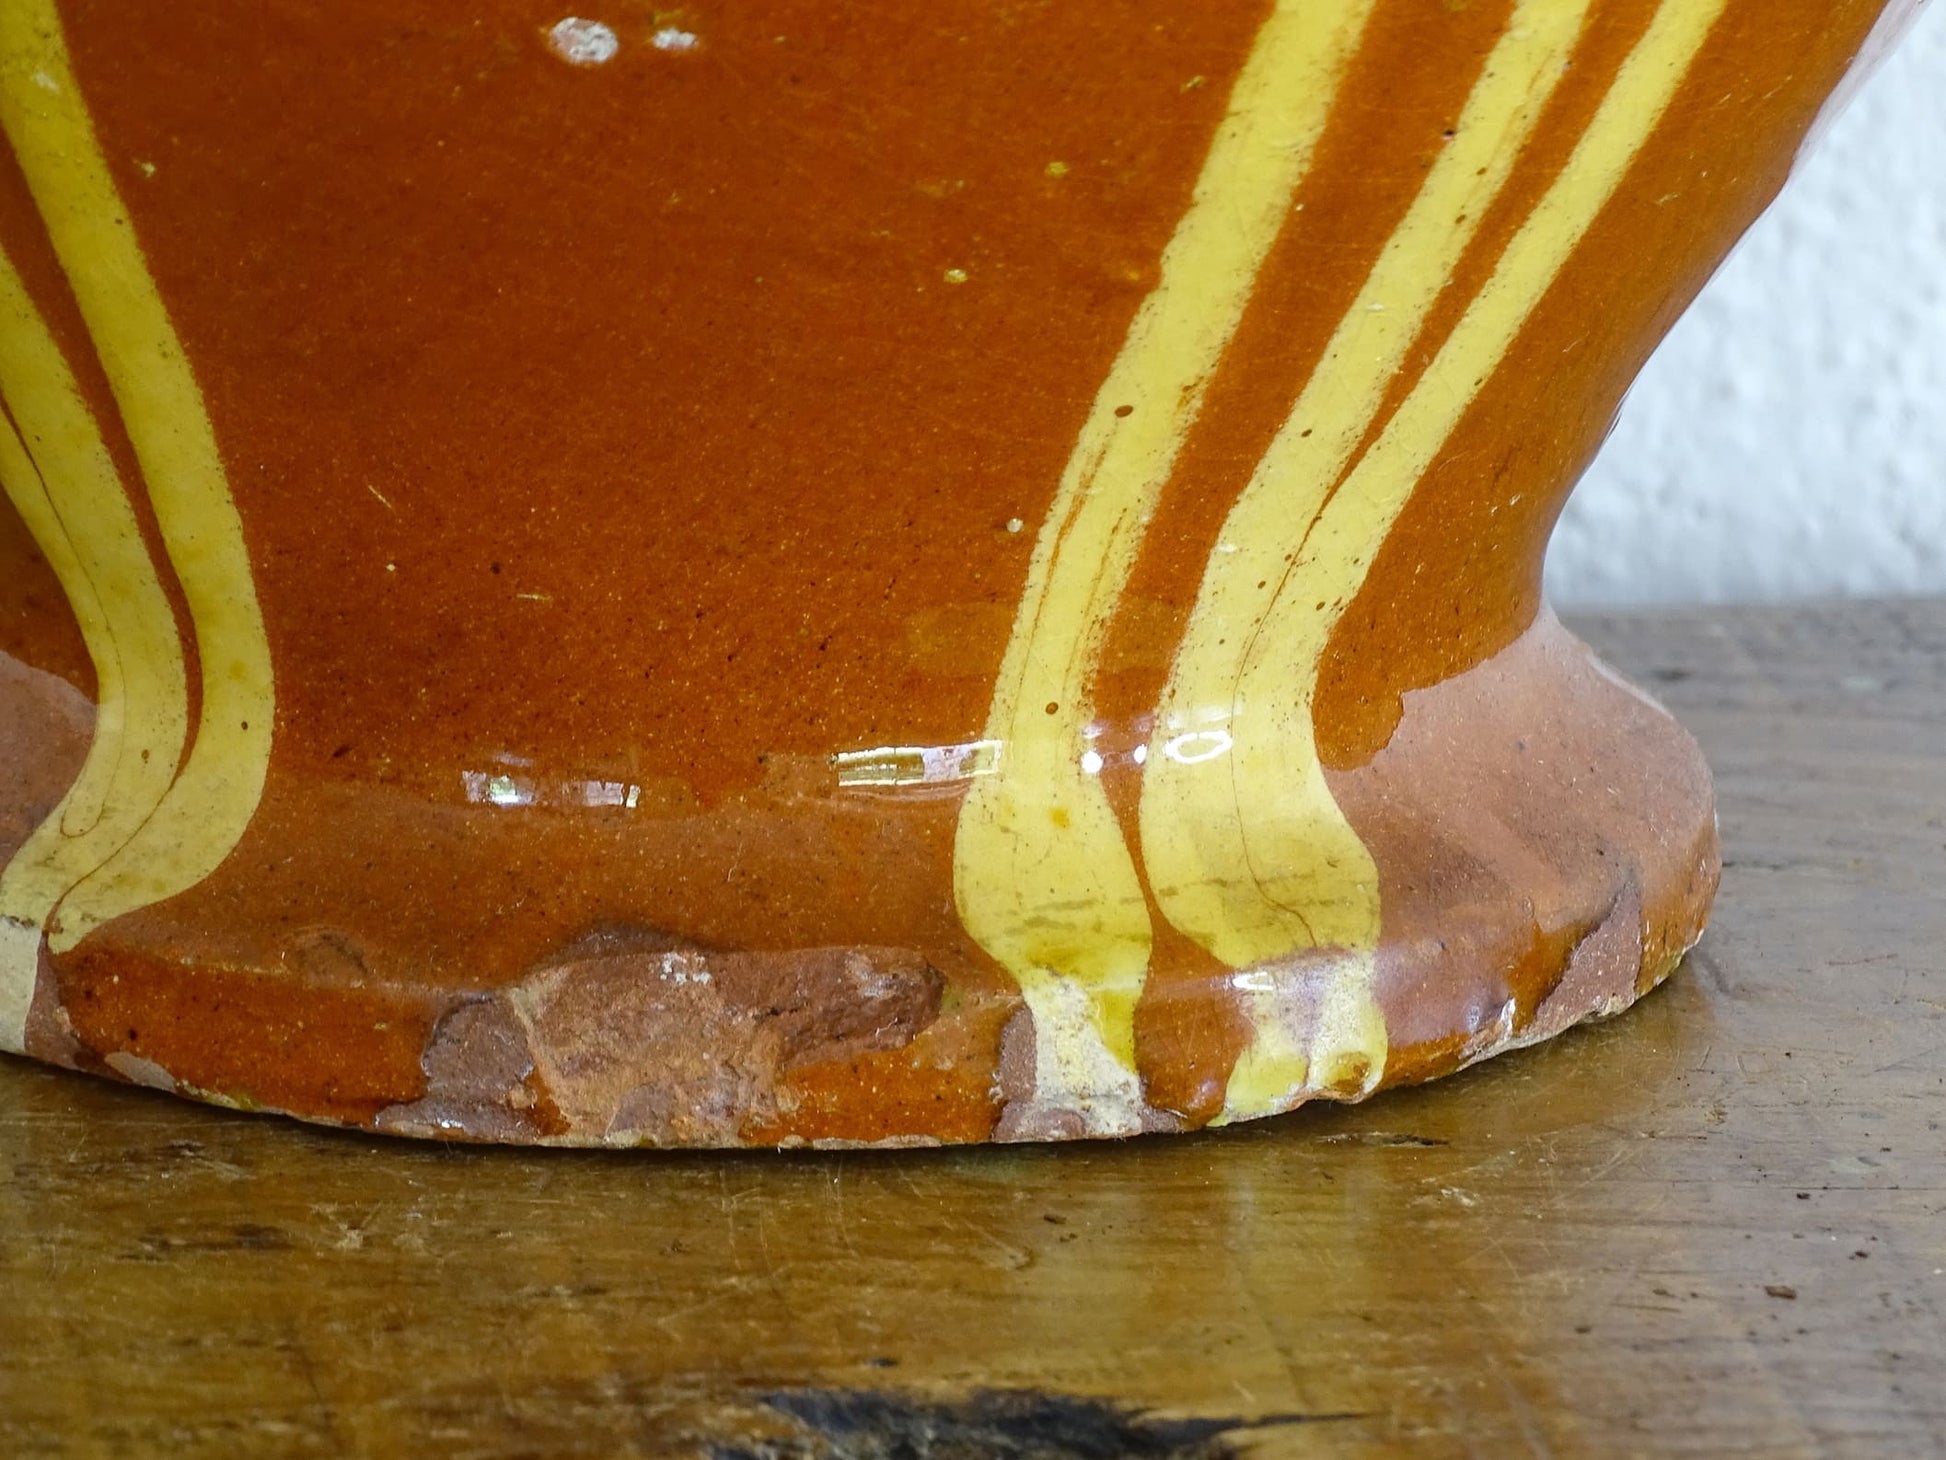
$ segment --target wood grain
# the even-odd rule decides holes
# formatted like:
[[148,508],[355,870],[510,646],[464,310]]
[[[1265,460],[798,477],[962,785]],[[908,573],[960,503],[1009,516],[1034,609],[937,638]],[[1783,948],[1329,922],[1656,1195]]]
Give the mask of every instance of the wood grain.
[[[1628,1015],[1432,1086],[1205,1135],[1092,1146],[869,1154],[616,1155],[426,1147],[229,1114],[7,1061],[0,1071],[0,1446],[7,1456],[833,1456],[926,1455],[1074,1455],[1118,1424],[1128,1455],[1932,1455],[1946,1443],[1946,604],[1918,603],[1586,621],[1582,631],[1681,714],[1712,754],[1729,858],[1714,927],[1684,972]],[[1138,1415],[1269,1422],[1220,1438]]]

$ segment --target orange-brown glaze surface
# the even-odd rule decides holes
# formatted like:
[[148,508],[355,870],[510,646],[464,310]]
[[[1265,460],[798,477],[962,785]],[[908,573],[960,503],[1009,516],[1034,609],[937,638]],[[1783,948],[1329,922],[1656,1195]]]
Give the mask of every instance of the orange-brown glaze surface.
[[[319,841],[388,851],[366,871],[316,861],[296,873],[233,861],[199,904],[220,909],[206,928],[178,921],[183,900],[124,919],[63,961],[57,985],[69,1028],[89,1051],[147,1060],[189,1086],[279,1108],[410,1131],[521,1140],[566,1134],[521,1123],[555,1097],[545,1082],[527,1093],[534,1058],[568,1033],[497,1016],[490,1052],[515,1039],[519,1057],[493,1066],[484,1100],[477,1057],[429,1094],[419,1060],[437,1022],[480,1009],[490,995],[521,1009],[526,990],[564,967],[626,987],[704,984],[685,970],[729,967],[732,989],[750,957],[615,923],[602,913],[655,895],[624,839],[589,840],[577,818],[535,810],[443,810],[418,797],[362,792],[363,800],[314,803],[315,825],[359,830]],[[1492,1051],[1498,1038],[1528,1036],[1573,957],[1625,905],[1620,944],[1587,973],[1588,993],[1561,1021],[1631,1000],[1643,967],[1660,979],[1700,929],[1716,867],[1707,778],[1689,738],[1662,713],[1610,678],[1550,618],[1487,665],[1411,696],[1395,743],[1366,769],[1334,774],[1334,786],[1382,859],[1389,923],[1378,988],[1399,1046],[1386,1083],[1420,1080]],[[641,1069],[597,1077],[574,1138],[727,1139],[740,1120],[745,1141],[984,1139],[1008,1100],[1032,1100],[1031,1072],[1004,1068],[1003,1029],[1019,1006],[980,976],[950,923],[889,901],[858,909],[831,944],[868,945],[878,927],[919,929],[907,947],[868,954],[884,974],[856,986],[882,989],[898,968],[930,968],[952,994],[887,1048],[850,1048],[855,1035],[752,993],[676,995],[657,1005],[673,1050],[723,1049],[724,1027],[737,1027],[735,1068],[756,1068],[716,1125],[629,1126],[626,1099],[651,1079]],[[1199,1125],[1214,1115],[1238,1044],[1226,982],[1200,958],[1167,963],[1145,1000],[1139,1047],[1157,1116]],[[807,816],[790,837],[781,821],[749,836],[752,845],[809,847],[834,829]],[[887,851],[876,877],[889,896],[930,882]],[[522,936],[568,918],[590,931],[560,947],[537,948]],[[622,1039],[605,1055],[581,1050],[561,1067],[602,1070],[635,1045]],[[824,920],[760,956],[790,967]],[[543,885],[580,874],[580,906],[544,900]],[[268,899],[290,882],[307,887],[314,904],[295,909]],[[200,967],[178,967],[148,950],[195,947]],[[362,885],[370,905],[329,907],[348,885]],[[789,857],[777,854],[757,875],[782,878]],[[655,1067],[673,1081],[686,1066],[669,1054]],[[1597,764],[1602,794],[1577,800]],[[1300,990],[1313,975],[1300,962],[1290,972]],[[671,864],[694,866],[692,842]],[[858,847],[819,847],[833,861]],[[214,900],[233,877],[234,900]]]
[[[1570,488],[1595,455],[1635,374],[1735,240],[1782,187],[1800,139],[1878,17],[1881,0],[1843,0],[1806,7],[1788,19],[1776,5],[1730,4],[1622,190],[1549,293],[1543,322],[1524,332],[1488,390],[1479,395],[1388,539],[1357,602],[1342,621],[1322,677],[1318,707],[1321,747],[1331,766],[1359,765],[1386,743],[1397,720],[1399,694],[1454,673],[1509,641],[1537,612],[1545,544]],[[1644,7],[1611,2],[1598,8],[1596,40],[1606,50],[1639,24]],[[1530,151],[1530,174],[1559,161],[1569,138],[1543,127]],[[1571,72],[1555,101],[1563,112],[1593,103]],[[1468,284],[1464,267],[1452,292],[1456,301]]]
[[232,0],[169,7],[92,0],[63,7],[106,148],[204,385],[252,539],[279,676],[278,768],[352,779],[393,761],[457,775],[504,751],[571,768],[616,760],[687,783],[706,804],[762,779],[761,755],[971,738],[1000,645],[965,638],[966,678],[943,680],[910,664],[905,629],[914,616],[968,602],[1012,603],[1031,540],[1004,525],[1044,511],[1079,409],[1116,348],[1177,216],[1261,5],[1157,19],[1148,6],[725,7],[690,17],[703,42],[691,53],[658,52],[638,35],[606,67],[569,67],[545,49],[552,14],[529,3],[291,5],[239,27]]
[[6,568],[0,579],[0,651],[24,666],[31,666],[59,677],[91,700],[95,687],[95,670],[74,623],[59,581],[11,505],[0,498],[0,561]]
[[[570,65],[533,0],[276,2],[239,25],[237,0],[57,0],[97,142],[204,399],[243,534],[275,672],[276,734],[255,815],[217,870],[53,955],[40,1054],[123,1058],[195,1089],[332,1119],[501,1140],[982,1140],[1036,1104],[1034,1042],[1011,969],[965,931],[955,835],[982,737],[1038,535],[1099,389],[1151,295],[1260,38],[1287,13],[1268,1],[1159,10],[1136,0],[956,0],[915,8],[786,0],[613,10],[614,55]],[[1334,800],[1377,866],[1382,927],[1372,986],[1392,1043],[1384,1084],[1420,1078],[1626,1000],[1665,974],[1699,929],[1715,879],[1707,778],[1682,732],[1589,665],[1539,604],[1544,538],[1641,361],[1786,174],[1797,143],[1879,15],[1879,0],[1726,4],[1616,190],[1440,445],[1330,635],[1315,685],[1316,750]],[[1446,146],[1517,1],[1375,0],[1311,156],[1149,518],[1094,669],[1091,753],[1150,911],[1159,903],[1140,846],[1141,751],[1225,519]],[[1652,0],[1593,0],[1566,69],[1364,431],[1372,446],[1456,330],[1662,12]],[[60,796],[79,751],[48,685],[96,694],[96,672],[46,555],[0,496],[0,743],[27,746],[0,789],[0,850],[12,852]],[[1253,1035],[1237,971],[1158,914],[1132,1038],[1150,1128],[1213,1120]],[[79,383],[179,620],[195,722],[196,638],[117,400],[27,176],[0,144],[0,246]],[[891,1000],[878,1033],[769,1007],[773,977],[813,1000]],[[679,992],[635,1009],[627,1057],[579,1027],[680,970]],[[1321,1021],[1325,951],[1271,961],[1292,1008]],[[649,1055],[687,1040],[729,1053],[654,1094]],[[944,756],[893,785],[853,753]]]
[[183,962],[166,942],[152,954],[123,947],[83,951],[64,964],[58,986],[69,1032],[87,1049],[106,1055],[118,1073],[131,1073],[120,1061],[132,1056],[192,1090],[212,1092],[239,1104],[297,1111],[323,1119],[365,1124],[388,1106],[416,1099],[425,1082],[420,1063],[439,1006],[434,991],[369,986],[351,951],[318,937],[299,949],[298,956],[271,968]]

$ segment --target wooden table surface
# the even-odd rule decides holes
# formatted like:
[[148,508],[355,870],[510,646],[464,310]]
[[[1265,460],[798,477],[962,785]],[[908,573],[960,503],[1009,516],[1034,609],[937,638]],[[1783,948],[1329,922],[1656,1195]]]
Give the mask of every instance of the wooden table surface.
[[442,1148],[345,1135],[220,1112],[0,1059],[0,1456],[711,1456],[711,1460],[1392,1454],[1935,1455],[1946,1453],[1946,604],[1905,604],[1581,622],[1604,653],[1667,700],[1703,740],[1718,774],[1728,864],[1713,928],[1684,971],[1629,1015],[1428,1087],[1223,1132],[1086,1147],[846,1154],[628,1155]]

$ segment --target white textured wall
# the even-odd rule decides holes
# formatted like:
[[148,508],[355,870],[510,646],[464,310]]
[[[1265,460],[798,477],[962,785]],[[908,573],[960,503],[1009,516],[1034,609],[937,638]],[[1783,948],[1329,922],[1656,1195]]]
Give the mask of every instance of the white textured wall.
[[1946,592],[1946,3],[1934,3],[1802,163],[1794,179],[1681,321],[1637,382],[1612,436],[1564,515],[1547,565],[1551,595],[1562,606],[1757,600],[1880,593]]

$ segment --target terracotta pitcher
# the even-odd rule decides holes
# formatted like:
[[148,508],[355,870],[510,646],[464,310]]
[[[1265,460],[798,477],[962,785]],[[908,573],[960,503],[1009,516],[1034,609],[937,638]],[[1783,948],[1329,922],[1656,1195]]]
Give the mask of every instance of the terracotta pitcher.
[[1707,774],[1689,737],[1560,628],[1538,593],[1547,533],[1642,360],[1781,181],[1833,88],[1911,9],[1874,0],[934,0],[711,0],[564,15],[529,0],[3,0],[0,36],[0,1047],[212,1101],[393,1132],[503,1141],[632,1144],[912,1143],[1180,1131],[1425,1079],[1625,1006],[1668,975],[1700,931],[1719,868]]

